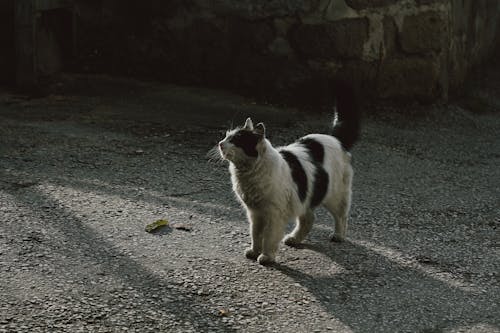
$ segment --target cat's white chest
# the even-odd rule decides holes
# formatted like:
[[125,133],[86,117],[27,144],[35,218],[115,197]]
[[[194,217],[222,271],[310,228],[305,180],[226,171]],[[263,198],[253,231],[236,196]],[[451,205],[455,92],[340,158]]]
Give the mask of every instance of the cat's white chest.
[[233,179],[233,189],[242,202],[248,207],[253,208],[260,208],[265,200],[264,190],[257,184],[253,184],[243,183],[239,181],[235,176]]

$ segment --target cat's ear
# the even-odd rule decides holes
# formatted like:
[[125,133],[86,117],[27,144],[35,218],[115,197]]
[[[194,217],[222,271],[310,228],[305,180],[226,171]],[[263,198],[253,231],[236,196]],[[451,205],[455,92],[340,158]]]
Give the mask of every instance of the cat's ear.
[[261,123],[263,122],[259,123],[255,126],[254,131],[256,133],[262,137],[265,137],[265,127],[263,123]]
[[247,117],[245,124],[243,128],[245,129],[252,130],[254,129],[253,124],[253,123],[250,117],[248,119]]

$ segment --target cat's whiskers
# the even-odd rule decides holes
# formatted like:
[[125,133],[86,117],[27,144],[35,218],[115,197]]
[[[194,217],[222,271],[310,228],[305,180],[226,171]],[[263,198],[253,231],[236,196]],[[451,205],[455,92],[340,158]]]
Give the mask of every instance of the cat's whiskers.
[[223,164],[224,162],[224,160],[220,154],[218,146],[216,145],[207,152],[206,157],[208,158],[208,162],[210,163]]

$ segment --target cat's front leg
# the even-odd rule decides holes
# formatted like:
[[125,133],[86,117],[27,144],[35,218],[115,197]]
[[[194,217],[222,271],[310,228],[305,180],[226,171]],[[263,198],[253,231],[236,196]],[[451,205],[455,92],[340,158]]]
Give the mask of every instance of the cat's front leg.
[[262,253],[258,256],[257,261],[262,265],[270,264],[274,262],[280,244],[283,237],[286,224],[286,222],[281,219],[275,219],[269,221],[266,225],[263,235],[262,249]]
[[259,217],[252,214],[248,214],[249,216],[250,228],[251,242],[251,246],[245,250],[245,256],[250,259],[256,260],[258,256],[262,253],[262,235],[264,227],[264,221]]

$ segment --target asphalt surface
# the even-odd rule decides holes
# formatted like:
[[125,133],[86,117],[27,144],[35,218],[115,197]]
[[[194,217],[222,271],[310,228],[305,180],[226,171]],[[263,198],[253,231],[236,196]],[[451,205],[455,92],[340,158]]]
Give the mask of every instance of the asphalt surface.
[[[83,88],[64,94],[31,99],[5,92],[0,92],[0,332],[418,332],[422,333],[461,332],[500,332],[500,136],[500,112],[473,113],[455,104],[366,110],[361,139],[353,151],[354,171],[353,203],[347,243],[329,243],[328,236],[333,230],[333,222],[324,209],[317,210],[317,222],[302,248],[281,247],[276,264],[267,268],[245,258],[243,252],[250,242],[244,213],[232,193],[226,164],[208,160],[206,155],[228,128],[251,116],[257,121],[264,121],[272,142],[279,146],[308,133],[328,130],[329,116],[263,105],[225,92],[102,78],[87,78]],[[167,219],[171,225],[154,234],[147,233],[144,226],[159,219]]]

